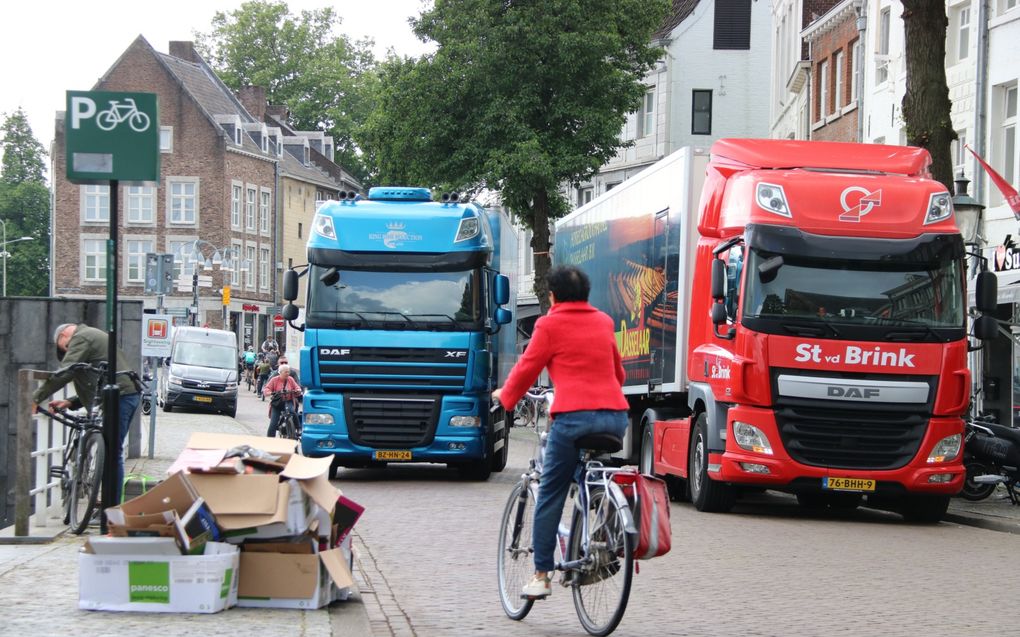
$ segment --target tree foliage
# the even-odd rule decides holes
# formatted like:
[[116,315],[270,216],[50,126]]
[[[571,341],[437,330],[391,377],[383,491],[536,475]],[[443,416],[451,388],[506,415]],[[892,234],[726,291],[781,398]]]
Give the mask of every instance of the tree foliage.
[[368,175],[368,168],[361,158],[355,140],[355,131],[368,114],[368,100],[363,82],[368,80],[375,65],[371,40],[352,41],[336,31],[342,20],[332,8],[301,11],[299,15],[293,15],[285,2],[251,0],[232,11],[215,13],[209,34],[197,34],[197,46],[227,86],[235,90],[250,85],[265,87],[270,104],[287,106],[291,116],[289,124],[298,130],[321,130],[333,137],[336,143],[336,161],[363,181]]
[[957,138],[951,119],[951,104],[945,71],[945,45],[948,21],[944,3],[927,0],[902,0],[905,33],[906,87],[902,108],[908,145],[926,148],[932,156],[932,177],[946,186],[950,193],[954,191],[951,150],[951,142]]
[[[45,151],[41,143],[35,139],[23,110],[19,109],[6,117],[0,127],[3,159],[0,165],[0,214],[8,244],[6,248],[7,296],[47,296],[49,287],[49,247],[50,199],[45,180]],[[32,237],[31,241],[14,241],[25,236]]]
[[567,213],[568,204],[559,191],[563,183],[577,183],[590,177],[625,144],[618,139],[627,114],[637,109],[646,89],[641,80],[662,53],[651,45],[651,36],[666,14],[665,0],[438,0],[414,23],[416,34],[439,45],[434,54],[417,59],[391,59],[382,65],[376,104],[365,128],[363,146],[379,170],[381,181],[444,185],[470,191],[486,188],[500,193],[503,201],[533,232],[532,247],[535,253],[536,293],[546,307],[545,274],[549,265],[549,221]]

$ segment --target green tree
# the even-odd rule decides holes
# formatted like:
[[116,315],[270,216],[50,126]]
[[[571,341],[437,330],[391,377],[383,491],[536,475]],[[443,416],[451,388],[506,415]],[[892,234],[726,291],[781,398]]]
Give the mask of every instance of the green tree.
[[[45,181],[45,149],[35,138],[23,110],[19,109],[6,117],[0,127],[0,147],[3,157],[0,167],[0,215],[8,242],[5,262],[7,275],[7,296],[44,296],[48,294],[49,282],[49,232],[50,214],[49,193]],[[32,237],[32,241],[13,242],[24,236]]]
[[933,178],[946,186],[950,193],[954,191],[951,150],[951,142],[957,138],[951,119],[951,104],[945,71],[945,46],[948,21],[944,3],[927,0],[902,0],[905,36],[906,89],[902,102],[902,111],[906,130],[907,144],[927,149],[932,157],[931,171]]
[[251,0],[232,11],[215,13],[209,34],[197,34],[197,46],[225,83],[234,90],[250,85],[265,87],[270,104],[287,106],[291,116],[289,124],[298,130],[321,130],[333,137],[336,143],[336,161],[354,175],[363,179],[368,172],[355,142],[355,131],[367,115],[369,106],[361,80],[375,64],[370,40],[351,41],[344,35],[335,33],[342,21],[331,7],[302,12],[296,16],[291,14],[286,3]]
[[549,265],[549,221],[568,212],[568,203],[559,191],[562,184],[587,180],[625,144],[618,138],[628,112],[636,110],[645,91],[642,79],[662,53],[651,45],[651,36],[666,14],[665,0],[435,0],[434,6],[413,23],[420,38],[438,43],[436,53],[417,59],[388,59],[382,66],[375,108],[362,134],[367,156],[378,166],[381,180],[443,185],[469,191],[486,188],[500,193],[503,201],[533,233],[535,290],[544,309],[548,307],[545,278]]

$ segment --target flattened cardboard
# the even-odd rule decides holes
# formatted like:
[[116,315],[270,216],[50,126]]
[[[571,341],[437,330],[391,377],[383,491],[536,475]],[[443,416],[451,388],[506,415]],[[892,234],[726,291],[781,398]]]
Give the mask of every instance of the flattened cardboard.
[[275,553],[256,553],[242,552],[240,563],[240,580],[238,592],[239,597],[266,598],[305,599],[314,596],[319,584],[319,555],[310,555]]
[[147,492],[120,505],[120,509],[129,517],[160,513],[171,510],[176,511],[181,517],[185,514],[198,496],[194,486],[184,474],[176,473],[160,483]]
[[[342,492],[330,483],[325,473],[323,473],[309,479],[300,481],[300,485],[305,492],[319,507],[328,512],[332,512]],[[326,466],[328,470],[328,458]]]
[[274,511],[270,514],[219,514],[215,517],[221,529],[227,532],[280,523],[285,523],[287,519],[287,505],[290,489],[289,483],[277,483],[277,502]]
[[210,474],[191,474],[189,478],[198,494],[204,498],[215,515],[251,514],[272,515],[276,512],[279,477],[275,475],[232,475]]
[[319,555],[322,562],[325,566],[334,584],[339,588],[345,588],[353,586],[354,582],[342,548],[338,547],[321,553]]
[[231,434],[223,434],[203,432],[194,432],[185,447],[193,449],[222,449],[227,450],[240,446],[245,445],[271,453],[288,454],[295,454],[297,447],[297,441],[281,438],[272,438]]
[[299,480],[309,480],[318,476],[325,476],[328,472],[331,465],[331,459],[327,457],[321,458],[312,458],[296,454],[292,454],[288,460],[284,469],[281,474],[282,476]]
[[242,547],[243,552],[264,553],[299,554],[314,554],[315,548],[313,544],[309,542],[246,542]]

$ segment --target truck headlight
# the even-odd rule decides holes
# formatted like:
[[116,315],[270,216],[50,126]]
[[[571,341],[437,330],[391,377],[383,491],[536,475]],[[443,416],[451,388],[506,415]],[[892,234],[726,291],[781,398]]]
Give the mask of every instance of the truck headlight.
[[932,449],[927,460],[928,464],[934,464],[948,462],[954,460],[959,454],[962,443],[962,434],[953,434],[942,439]]
[[168,377],[168,382],[170,385],[181,386],[183,378],[170,374]]
[[926,217],[924,221],[924,225],[944,220],[953,214],[952,200],[948,192],[933,193],[929,199],[928,209]]
[[767,455],[773,455],[773,450],[767,437],[762,430],[750,424],[739,421],[733,421],[734,441],[743,449]]
[[303,418],[305,425],[330,425],[334,424],[334,419],[331,413],[306,413]]
[[455,242],[458,242],[473,238],[479,234],[480,226],[478,217],[467,217],[462,219],[461,219],[456,236]]
[[236,390],[238,386],[236,382],[228,382],[226,385],[226,390],[228,391],[232,391]]
[[762,182],[757,185],[756,194],[756,200],[758,204],[762,209],[784,217],[791,218],[792,216],[783,187],[779,185],[766,183]]
[[450,418],[450,426],[455,427],[480,427],[480,418],[476,416],[454,416]]
[[337,238],[332,219],[330,216],[323,214],[316,214],[312,226],[314,232],[324,238],[336,240]]

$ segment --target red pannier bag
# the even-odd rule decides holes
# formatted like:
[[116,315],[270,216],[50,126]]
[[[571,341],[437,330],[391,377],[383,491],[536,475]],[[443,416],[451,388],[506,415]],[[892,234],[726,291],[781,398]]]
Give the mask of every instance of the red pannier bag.
[[613,481],[621,487],[630,504],[638,534],[634,557],[643,560],[664,555],[671,550],[671,533],[669,499],[667,488],[664,481],[654,476],[633,471],[622,471],[613,474]]

